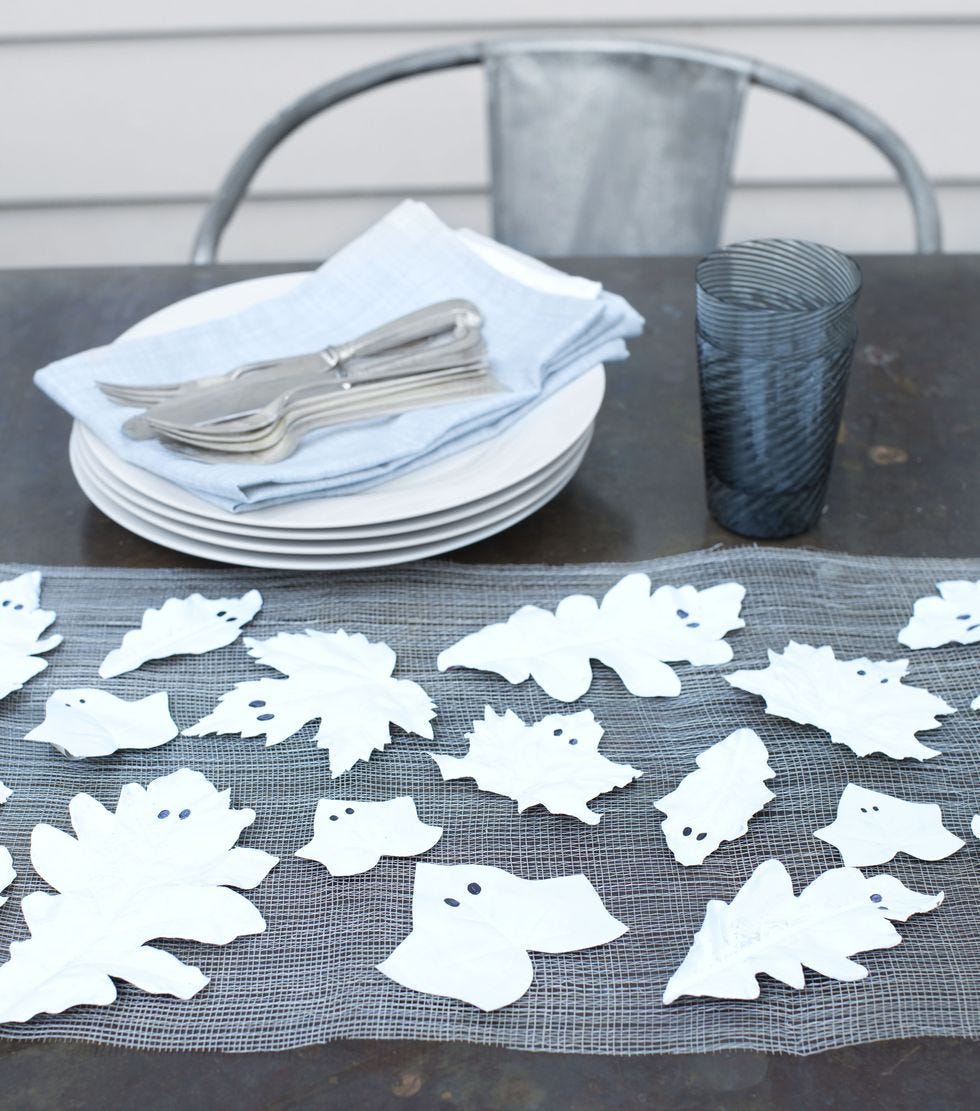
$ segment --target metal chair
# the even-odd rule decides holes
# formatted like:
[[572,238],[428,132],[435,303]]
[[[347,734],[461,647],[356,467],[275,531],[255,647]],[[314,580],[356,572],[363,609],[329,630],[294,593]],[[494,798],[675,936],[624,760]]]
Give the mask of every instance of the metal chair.
[[745,57],[673,44],[625,40],[566,39],[482,42],[412,53],[358,70],[322,85],[283,110],[255,135],[235,161],[203,216],[193,248],[193,263],[214,262],[222,234],[262,162],[291,132],[317,113],[367,90],[411,76],[481,63],[487,80],[494,235],[503,242],[535,255],[701,254],[718,244],[743,98],[750,84],[774,90],[822,110],[865,136],[893,165],[912,205],[918,252],[941,251],[940,219],[932,188],[912,151],[885,122],[855,102],[797,74]]

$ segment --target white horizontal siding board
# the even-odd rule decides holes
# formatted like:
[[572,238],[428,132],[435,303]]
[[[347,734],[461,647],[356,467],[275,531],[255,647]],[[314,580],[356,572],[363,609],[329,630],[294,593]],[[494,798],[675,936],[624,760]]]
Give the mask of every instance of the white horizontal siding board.
[[176,0],[150,4],[121,0],[49,0],[33,3],[11,2],[0,6],[0,36],[139,34],[197,31],[220,33],[301,27],[333,28],[400,25],[483,26],[490,24],[567,24],[622,21],[638,23],[771,21],[928,19],[934,20],[980,16],[978,0],[797,0],[678,0],[606,0],[600,5],[594,0],[415,0],[407,8],[387,0],[361,0],[356,4],[325,3],[321,0],[232,0]]
[[[53,210],[0,211],[0,262],[7,267],[168,263],[186,262],[201,208],[194,203],[57,209]],[[772,234],[816,239],[856,253],[909,251],[912,244],[906,201],[897,187],[826,187],[741,188],[734,191],[722,236],[727,241]],[[398,198],[379,196],[249,202],[230,228],[220,256],[223,261],[264,260],[316,260],[330,254],[388,210]],[[980,252],[980,185],[939,189],[948,251]],[[429,202],[449,224],[487,230],[488,208],[484,195],[427,195],[419,196]]]
[[[273,38],[66,43],[0,47],[6,94],[0,103],[0,148],[5,152],[0,201],[112,196],[150,197],[211,193],[240,147],[275,111],[319,83],[354,68],[407,51],[471,37],[459,34],[296,35]],[[980,179],[980,143],[964,140],[975,133],[975,110],[980,101],[980,25],[956,28],[743,28],[733,32],[707,28],[672,37],[762,57],[818,78],[883,114],[919,153],[929,173],[941,179]],[[330,189],[367,191],[384,186],[469,188],[486,182],[483,92],[479,72],[472,70],[437,74],[378,90],[335,109],[299,130],[266,166],[259,186],[276,191]],[[755,92],[746,118],[737,161],[737,177],[753,181],[877,180],[885,173],[881,159],[860,139],[825,117],[785,98]]]

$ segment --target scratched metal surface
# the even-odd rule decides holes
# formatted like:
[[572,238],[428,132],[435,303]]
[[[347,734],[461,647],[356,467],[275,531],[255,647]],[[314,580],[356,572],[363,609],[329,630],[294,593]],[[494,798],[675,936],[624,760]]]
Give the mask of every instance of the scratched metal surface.
[[[839,1050],[803,1059],[749,1053],[624,1059],[517,1053],[460,1044],[345,1042],[280,1054],[146,1054],[74,1044],[4,1043],[4,1095],[19,1107],[177,1107],[436,1106],[530,1108],[660,1107],[675,1108],[802,1106],[954,1108],[972,1106],[980,1083],[980,1057],[973,1042],[919,1039]],[[818,529],[789,543],[871,554],[975,556],[980,545],[980,505],[975,493],[980,380],[976,367],[980,345],[980,256],[862,258],[865,283],[859,314],[861,334],[826,513]],[[577,268],[629,297],[649,322],[631,361],[613,374],[593,448],[573,484],[550,506],[508,533],[454,555],[478,562],[551,562],[648,558],[736,540],[707,517],[703,496],[693,335],[693,259],[593,259]],[[204,566],[126,534],[85,503],[71,478],[64,447],[68,421],[29,386],[30,371],[53,358],[112,338],[132,322],[170,301],[213,285],[296,266],[9,271],[0,275],[0,357],[7,386],[0,424],[4,456],[0,558],[11,561],[141,566]]]

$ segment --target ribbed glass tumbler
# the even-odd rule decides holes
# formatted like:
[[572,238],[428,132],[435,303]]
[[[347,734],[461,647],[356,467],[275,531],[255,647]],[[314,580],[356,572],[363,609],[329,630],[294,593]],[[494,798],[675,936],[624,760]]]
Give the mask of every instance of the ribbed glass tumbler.
[[742,242],[717,250],[701,260],[697,268],[697,338],[708,509],[720,525],[745,536],[763,538],[787,537],[806,531],[817,522],[823,508],[856,336],[855,310],[861,285],[861,273],[855,261],[831,248],[807,241],[771,239]]

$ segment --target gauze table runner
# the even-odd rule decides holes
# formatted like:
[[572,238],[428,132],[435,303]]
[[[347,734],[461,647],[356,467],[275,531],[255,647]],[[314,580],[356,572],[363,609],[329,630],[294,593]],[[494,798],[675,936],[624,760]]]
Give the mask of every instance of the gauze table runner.
[[[431,562],[383,571],[321,575],[245,571],[43,568],[42,606],[55,610],[63,644],[47,656],[49,668],[0,704],[0,776],[15,793],[0,811],[0,840],[12,853],[18,876],[0,913],[0,954],[27,934],[18,903],[30,890],[48,890],[29,864],[30,830],[39,821],[69,830],[67,801],[85,790],[113,810],[121,787],[190,766],[258,815],[240,842],[273,852],[282,861],[249,897],[268,921],[267,932],[220,947],[168,940],[164,947],[203,970],[212,982],[188,1002],[144,993],[122,982],[114,1006],[85,1006],[2,1028],[10,1038],[71,1038],[139,1048],[260,1051],[316,1044],[342,1037],[471,1041],[533,1050],[628,1054],[750,1048],[801,1053],[892,1037],[980,1034],[980,898],[977,880],[979,842],[969,833],[970,816],[980,810],[980,717],[967,707],[980,690],[980,649],[956,646],[911,653],[895,641],[917,598],[934,592],[936,581],[980,578],[980,561],[890,559],[750,548],[696,553],[628,565],[480,567]],[[22,737],[43,719],[45,699],[58,688],[104,686],[127,699],[169,689],[174,720],[183,728],[197,722],[236,681],[274,674],[251,660],[241,642],[204,656],[163,659],[103,685],[97,665],[149,607],[196,590],[214,598],[251,588],[261,589],[266,605],[245,633],[261,639],[282,631],[343,629],[389,643],[399,656],[395,676],[419,681],[438,705],[434,742],[395,733],[392,745],[334,781],[310,727],[275,748],[235,737],[180,738],[157,749],[77,762]],[[759,863],[774,855],[788,867],[797,891],[841,858],[811,832],[829,823],[847,782],[942,806],[947,826],[968,844],[951,858],[930,864],[902,855],[883,868],[917,891],[947,893],[939,910],[898,925],[902,945],[857,956],[871,974],[857,983],[839,983],[809,973],[802,993],[762,976],[758,1001],[683,999],[667,1008],[660,1003],[665,983],[685,955],[711,898],[729,901]],[[319,797],[377,800],[412,794],[423,821],[446,827],[425,861],[492,864],[533,879],[584,871],[628,934],[598,949],[552,956],[533,954],[535,982],[519,1002],[488,1015],[462,1002],[410,992],[374,969],[410,931],[414,860],[385,858],[372,872],[342,879],[292,854],[310,839],[315,802]],[[678,698],[642,699],[629,694],[614,673],[597,663],[591,691],[571,707],[553,701],[531,681],[516,687],[489,673],[435,670],[439,649],[528,602],[551,609],[570,592],[600,596],[626,572],[649,572],[654,585],[738,581],[745,585],[744,629],[729,635],[735,660],[722,667],[676,666],[684,688]],[[766,664],[766,648],[782,650],[789,640],[833,646],[839,658],[913,659],[907,681],[932,690],[959,710],[924,739],[943,754],[924,763],[856,756],[817,730],[765,715],[761,700],[727,685],[724,673]],[[479,791],[470,779],[444,784],[429,751],[463,755],[468,731],[487,705],[532,721],[552,712],[590,708],[606,731],[601,751],[644,772],[637,783],[596,800],[605,817],[594,827],[535,808],[520,816],[510,799]],[[747,836],[723,846],[698,868],[679,867],[664,843],[654,802],[692,771],[696,754],[742,725],[755,729],[769,749],[775,799],[751,822]],[[7,566],[5,579],[26,568]]]

